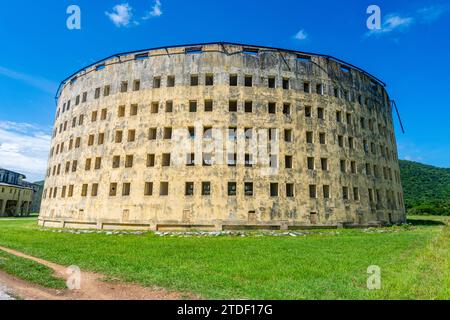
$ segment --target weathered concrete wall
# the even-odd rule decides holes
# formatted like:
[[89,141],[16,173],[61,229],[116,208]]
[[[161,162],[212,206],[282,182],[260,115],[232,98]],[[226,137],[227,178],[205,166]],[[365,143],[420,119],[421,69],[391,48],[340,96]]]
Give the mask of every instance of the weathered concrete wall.
[[[300,60],[295,53],[261,50],[255,55],[242,52],[242,47],[230,45],[204,45],[200,54],[185,53],[185,48],[151,51],[147,59],[139,60],[133,55],[108,60],[104,69],[95,71],[95,67],[78,75],[77,80],[64,86],[59,99],[55,129],[40,215],[40,224],[48,226],[122,228],[160,228],[177,225],[219,229],[226,224],[287,226],[316,224],[321,225],[384,223],[405,221],[405,213],[389,99],[383,87],[360,71],[344,68],[339,63],[317,56],[311,56],[311,61]],[[249,127],[257,130],[278,129],[278,167],[271,171],[260,161],[252,167],[246,167],[241,163],[233,167],[222,164],[186,166],[180,165],[162,166],[162,153],[172,153],[172,162],[179,149],[174,139],[163,139],[163,128],[168,127],[175,131],[200,126],[224,129],[235,126],[239,131]],[[211,196],[201,195],[201,182],[211,182]],[[169,183],[169,195],[159,196],[160,181]],[[194,196],[185,196],[185,182],[194,182]],[[244,195],[244,182],[253,182],[253,196]],[[270,197],[270,183],[279,183],[279,196]],[[228,196],[228,182],[237,182],[236,196]],[[286,197],[285,183],[294,184],[294,197]],[[153,195],[144,195],[145,182],[153,182]],[[284,142],[284,129],[292,129],[292,142]],[[155,154],[155,167],[147,167],[147,154]],[[205,99],[213,101],[213,112],[204,112]],[[122,183],[130,183],[130,195],[122,196]],[[237,100],[237,112],[229,112],[229,100]],[[157,128],[157,140],[149,140],[149,128]],[[125,155],[133,155],[133,167],[125,167]],[[215,85],[205,86],[205,75],[213,75]],[[230,74],[238,75],[238,86],[230,86]],[[276,102],[276,114],[268,113],[268,102]],[[314,157],[315,168],[311,171],[307,166],[307,157]],[[198,75],[199,86],[190,86],[191,75]],[[189,101],[197,101],[197,112],[189,112]],[[292,156],[292,168],[285,168],[285,155]],[[110,183],[117,183],[117,195],[110,196]],[[128,130],[135,130],[135,141],[127,142]],[[117,130],[123,130],[122,143],[115,143]],[[252,76],[252,87],[244,86],[245,75]],[[244,112],[245,101],[252,101],[252,112]],[[317,187],[316,198],[310,198],[310,184]],[[329,186],[330,198],[324,200],[323,185]],[[113,168],[113,156],[120,156],[120,167]],[[321,170],[321,158],[327,158],[328,170]],[[161,77],[161,88],[154,88],[154,77]],[[165,112],[166,101],[173,103],[173,112]],[[313,133],[313,143],[306,143],[307,130]],[[168,87],[168,76],[175,76],[175,86]],[[275,77],[276,88],[269,88],[269,77]],[[128,81],[128,92],[121,92],[122,81]],[[290,104],[290,114],[283,114],[283,104]],[[140,80],[139,90],[133,92],[133,82]],[[91,195],[93,184],[98,184],[97,196]],[[92,160],[90,170],[84,170],[87,158]],[[341,172],[341,159],[346,161],[346,173]],[[289,89],[283,89],[283,79],[289,79]],[[101,166],[95,170],[95,159],[101,157]],[[343,187],[348,187],[348,199],[343,198]],[[104,86],[110,86],[110,95],[104,96]],[[318,108],[323,108],[323,119],[318,119]],[[99,134],[104,134],[104,144],[98,144]],[[125,105],[125,116],[119,116],[120,107]],[[325,134],[325,144],[319,142],[320,133]],[[87,196],[82,195],[83,184],[87,184]],[[137,115],[129,114],[136,103]],[[151,112],[155,103],[159,105],[157,113]],[[99,98],[95,98],[96,87],[101,89]],[[94,135],[93,145],[89,145],[89,135]],[[96,120],[92,121],[93,111],[98,112]],[[87,100],[82,102],[83,92],[87,92]],[[349,137],[353,138],[353,148],[349,147]],[[73,161],[77,161],[77,169],[72,171]],[[80,146],[75,147],[77,137],[81,139]],[[201,153],[195,156],[195,161],[201,161]],[[343,140],[344,146],[339,146],[339,135]],[[305,92],[305,83],[309,83],[309,92]],[[341,113],[341,122],[337,121],[337,112]],[[351,161],[355,166],[355,172],[351,173]],[[73,194],[69,196],[69,187],[73,185]],[[369,188],[374,194],[369,202]],[[352,188],[358,188],[356,199]],[[351,118],[351,123],[347,123],[347,113]],[[105,108],[107,117],[101,119]],[[249,142],[239,142],[248,147]]]

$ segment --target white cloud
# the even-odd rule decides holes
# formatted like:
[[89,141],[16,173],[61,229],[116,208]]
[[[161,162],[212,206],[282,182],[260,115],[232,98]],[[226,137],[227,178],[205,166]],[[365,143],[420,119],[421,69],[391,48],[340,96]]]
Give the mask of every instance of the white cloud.
[[0,167],[22,173],[26,175],[28,181],[35,181],[44,179],[47,164],[48,154],[51,142],[51,129],[36,125],[27,123],[19,123],[8,121],[0,121]]
[[294,39],[301,40],[306,40],[308,36],[308,34],[304,31],[306,30],[302,29],[301,30],[297,32],[294,36]]
[[11,79],[18,80],[43,91],[53,94],[55,93],[58,87],[58,84],[52,81],[39,77],[30,75],[0,66],[0,75],[7,77]]
[[405,15],[401,15],[393,13],[387,14],[382,20],[382,25],[381,29],[377,29],[371,30],[366,33],[366,36],[389,34],[395,31],[407,31],[409,27],[415,24],[431,23],[437,20],[450,9],[450,6],[435,5],[431,6],[422,8],[411,14]]
[[150,11],[148,12],[147,13],[142,19],[146,20],[151,18],[152,17],[158,17],[162,15],[163,13],[161,9],[161,2],[160,0],[156,0],[154,5]]
[[124,4],[119,4],[114,6],[113,8],[113,12],[112,13],[106,12],[105,13],[110,19],[117,27],[125,26],[125,27],[129,25],[132,19],[133,14],[132,13],[133,8],[127,3],[122,3]]
[[426,7],[422,8],[417,11],[417,13],[420,19],[424,22],[429,23],[433,22],[438,19],[445,13],[449,10],[449,7],[444,6],[440,5],[433,5],[435,6]]
[[385,34],[395,31],[403,31],[413,24],[415,20],[412,16],[401,16],[397,14],[389,14],[383,18],[382,23],[381,29],[373,29],[366,33],[367,36]]

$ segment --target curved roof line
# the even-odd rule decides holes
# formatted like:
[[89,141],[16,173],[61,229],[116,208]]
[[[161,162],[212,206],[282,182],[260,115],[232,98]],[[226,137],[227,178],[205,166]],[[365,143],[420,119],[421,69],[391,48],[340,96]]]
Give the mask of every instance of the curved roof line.
[[240,46],[250,48],[270,49],[271,50],[282,51],[291,53],[308,55],[317,56],[332,60],[349,67],[359,71],[383,86],[386,87],[386,85],[383,81],[361,68],[330,55],[316,53],[310,52],[306,52],[288,49],[266,46],[254,45],[250,45],[241,43],[227,42],[207,42],[205,43],[183,44],[179,45],[163,46],[125,52],[114,54],[90,64],[80,69],[69,76],[65,79],[61,81],[56,93],[55,99],[58,99],[61,88],[70,80],[75,76],[81,72],[101,63],[111,59],[115,57],[118,57],[126,55],[142,53],[155,50],[158,50],[171,48],[188,47],[207,45],[212,45],[216,44],[221,45],[229,45]]

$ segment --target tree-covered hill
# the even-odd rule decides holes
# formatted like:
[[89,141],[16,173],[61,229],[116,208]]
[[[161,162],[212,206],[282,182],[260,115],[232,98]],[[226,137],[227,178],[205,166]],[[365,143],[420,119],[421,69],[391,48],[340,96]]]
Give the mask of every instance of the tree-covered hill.
[[409,214],[425,214],[450,215],[450,168],[440,168],[411,161],[400,160],[400,169],[404,195],[405,204]]

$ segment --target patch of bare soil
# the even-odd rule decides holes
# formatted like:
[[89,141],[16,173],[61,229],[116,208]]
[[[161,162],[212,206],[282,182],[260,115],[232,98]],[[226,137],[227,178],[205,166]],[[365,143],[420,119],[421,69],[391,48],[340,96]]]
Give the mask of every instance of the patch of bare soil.
[[[89,272],[81,270],[81,276],[80,289],[68,290],[70,289],[59,290],[44,288],[27,282],[12,276],[0,270],[0,283],[7,287],[11,294],[22,299],[29,300],[167,300],[190,299],[200,299],[196,295],[176,292],[157,287],[144,287],[134,284],[128,284],[116,282],[106,282],[101,279],[106,278],[101,274]],[[70,274],[66,273],[67,267],[42,259],[27,255],[18,251],[0,246],[0,249],[8,253],[37,262],[50,268],[54,271],[54,275],[67,281]]]

